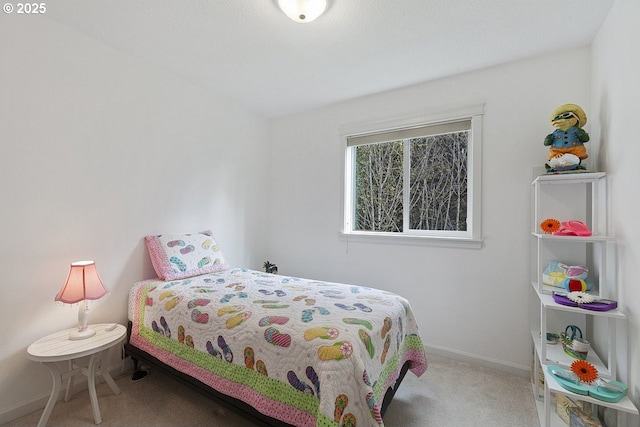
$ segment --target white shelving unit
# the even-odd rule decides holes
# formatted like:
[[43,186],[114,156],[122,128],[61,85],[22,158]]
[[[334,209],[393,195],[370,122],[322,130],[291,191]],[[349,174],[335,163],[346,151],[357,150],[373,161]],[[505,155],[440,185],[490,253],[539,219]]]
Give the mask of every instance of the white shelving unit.
[[[615,247],[613,238],[607,234],[606,199],[606,174],[602,172],[577,172],[562,174],[546,174],[535,177],[532,183],[531,274],[532,297],[538,307],[532,310],[532,326],[531,331],[534,353],[534,395],[544,404],[542,427],[551,427],[552,393],[566,395],[572,399],[590,402],[595,405],[613,408],[618,411],[618,425],[623,427],[626,413],[638,414],[638,410],[627,396],[616,404],[573,393],[561,386],[547,371],[547,365],[552,364],[569,368],[574,359],[563,352],[561,343],[547,344],[546,332],[562,333],[567,325],[578,325],[592,345],[586,359],[595,366],[601,377],[619,380],[617,373],[617,352],[627,343],[617,343],[616,330],[621,322],[626,321],[626,315],[619,309],[601,312],[558,304],[553,299],[551,292],[563,290],[543,284],[542,274],[552,260],[569,265],[586,266],[589,270],[587,281],[591,281],[592,289],[588,292],[599,298],[618,300],[617,285],[613,267]],[[585,223],[592,232],[592,236],[556,236],[542,233],[539,226],[546,218],[554,218],[560,221],[579,220]],[[544,390],[540,390],[539,371],[544,372]]]

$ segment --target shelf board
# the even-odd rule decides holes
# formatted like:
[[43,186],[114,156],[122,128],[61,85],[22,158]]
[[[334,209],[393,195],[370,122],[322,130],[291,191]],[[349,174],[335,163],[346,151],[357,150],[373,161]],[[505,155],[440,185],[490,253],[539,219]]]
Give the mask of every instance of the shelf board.
[[563,305],[555,302],[551,294],[543,293],[539,292],[536,283],[532,282],[532,286],[536,292],[541,302],[546,309],[551,309],[576,313],[581,314],[603,317],[609,317],[619,319],[625,319],[628,317],[618,308],[607,311],[598,311]]
[[543,240],[555,240],[574,243],[588,243],[608,241],[612,241],[615,239],[611,236],[602,235],[580,236],[561,236],[533,231],[532,235]]
[[592,398],[588,396],[574,393],[562,387],[555,379],[553,375],[548,374],[546,363],[541,365],[545,374],[545,384],[547,384],[551,392],[566,395],[576,400],[580,400],[592,403],[601,406],[609,407],[621,411],[633,414],[639,414],[638,410],[632,402],[628,395],[624,397],[621,401],[614,403]]
[[542,184],[557,184],[590,183],[607,176],[605,172],[600,172],[576,171],[571,173],[549,173],[537,176],[532,183],[538,182]]
[[[541,364],[545,365],[549,364],[553,364],[561,366],[570,370],[571,363],[577,359],[571,357],[565,353],[560,342],[553,344],[546,344],[545,341],[546,349],[546,361],[540,360]],[[598,371],[603,378],[610,378],[611,376],[609,368],[604,363],[593,349],[590,347],[587,357],[587,361],[591,363]],[[540,359],[541,351],[541,347],[542,343],[538,331],[531,331],[534,344],[536,348],[536,353]],[[545,369],[545,379],[548,375]]]

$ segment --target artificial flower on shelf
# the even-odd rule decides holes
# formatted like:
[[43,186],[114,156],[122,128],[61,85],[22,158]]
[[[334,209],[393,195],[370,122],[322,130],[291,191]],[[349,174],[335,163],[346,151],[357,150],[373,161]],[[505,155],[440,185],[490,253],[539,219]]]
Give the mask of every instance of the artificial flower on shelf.
[[581,381],[587,383],[591,383],[597,379],[598,379],[598,372],[594,365],[589,362],[585,360],[575,360],[571,365],[571,371],[576,374]]
[[553,218],[550,218],[546,219],[540,223],[540,229],[545,233],[550,234],[560,229],[560,223],[557,219]]
[[581,304],[587,304],[591,303],[595,301],[595,297],[592,295],[585,292],[575,291],[566,294],[567,298],[576,303]]

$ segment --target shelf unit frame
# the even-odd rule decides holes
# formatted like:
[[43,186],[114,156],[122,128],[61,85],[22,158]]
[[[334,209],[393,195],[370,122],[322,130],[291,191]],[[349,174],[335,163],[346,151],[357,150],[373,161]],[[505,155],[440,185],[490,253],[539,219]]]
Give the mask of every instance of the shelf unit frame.
[[[554,364],[568,368],[574,359],[564,353],[561,343],[548,344],[545,338],[550,326],[549,312],[554,313],[556,323],[562,320],[580,324],[587,339],[591,340],[586,325],[589,316],[606,321],[607,340],[606,359],[602,360],[593,347],[589,349],[587,360],[595,366],[603,378],[617,379],[618,371],[616,352],[620,343],[616,339],[617,323],[626,321],[626,314],[619,308],[603,312],[557,304],[550,293],[563,289],[543,284],[542,274],[550,261],[558,261],[570,265],[583,265],[589,269],[588,279],[592,280],[593,288],[590,292],[598,298],[618,299],[614,265],[615,259],[615,239],[607,234],[606,174],[602,172],[583,172],[577,173],[539,175],[533,179],[531,195],[532,207],[531,236],[531,280],[532,292],[540,310],[532,310],[532,335],[534,362],[534,392],[536,399],[544,400],[544,412],[543,427],[551,427],[551,393],[561,394],[576,400],[591,402],[595,405],[609,407],[618,410],[618,426],[626,425],[626,413],[638,414],[638,410],[627,395],[618,403],[611,403],[574,393],[562,387],[547,371],[547,365]],[[592,232],[592,236],[556,236],[542,233],[539,228],[542,221],[551,217],[564,221],[573,219],[583,221]],[[540,371],[544,372],[544,391],[540,390]],[[551,212],[562,217],[549,216]]]

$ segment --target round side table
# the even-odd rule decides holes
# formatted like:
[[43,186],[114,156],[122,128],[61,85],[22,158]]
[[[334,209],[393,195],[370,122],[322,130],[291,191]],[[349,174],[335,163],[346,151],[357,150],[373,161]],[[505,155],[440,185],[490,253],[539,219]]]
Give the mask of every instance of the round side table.
[[[86,375],[88,379],[88,386],[95,424],[102,423],[95,387],[95,374],[101,375],[116,395],[121,392],[107,370],[101,366],[101,353],[123,341],[126,335],[126,328],[118,324],[96,324],[89,327],[97,332],[94,336],[80,340],[69,340],[69,333],[75,329],[69,329],[52,334],[40,339],[29,346],[27,350],[27,357],[32,360],[43,363],[49,370],[53,379],[53,386],[51,394],[37,427],[44,427],[46,424],[60,393],[63,379],[67,379],[65,401],[68,401],[72,377],[80,373]],[[78,367],[73,360],[90,355],[88,367]],[[56,362],[64,362],[68,362],[68,371],[61,372]]]

